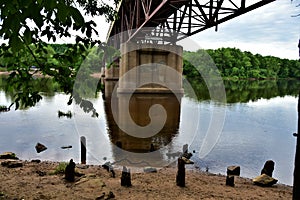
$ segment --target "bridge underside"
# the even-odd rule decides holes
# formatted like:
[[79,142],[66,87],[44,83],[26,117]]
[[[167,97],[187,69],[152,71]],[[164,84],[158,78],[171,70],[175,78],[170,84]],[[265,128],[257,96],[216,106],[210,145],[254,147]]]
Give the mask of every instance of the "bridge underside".
[[212,27],[216,27],[217,31],[217,25],[260,7],[272,2],[276,0],[122,0],[118,7],[118,19],[113,22],[108,33],[108,43],[117,47],[122,43],[129,41],[137,41],[141,43],[153,42],[160,43],[174,43],[184,38],[195,34]]

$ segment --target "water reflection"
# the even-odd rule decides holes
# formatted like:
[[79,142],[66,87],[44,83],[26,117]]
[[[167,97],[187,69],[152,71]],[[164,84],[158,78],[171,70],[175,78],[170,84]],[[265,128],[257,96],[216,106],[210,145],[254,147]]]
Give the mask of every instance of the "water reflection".
[[[246,103],[250,101],[256,101],[259,99],[270,99],[278,96],[282,97],[288,95],[296,97],[298,94],[300,86],[300,81],[293,79],[289,80],[285,79],[281,79],[277,80],[224,80],[224,87],[225,85],[227,103]],[[184,89],[186,97],[195,98],[192,92],[195,92],[197,97],[197,101],[210,100],[210,96],[207,87],[203,81],[199,79],[194,79],[190,80],[184,79],[183,84]],[[54,96],[55,92],[59,92],[59,87],[57,83],[52,79],[48,78],[41,78],[37,79],[32,82],[33,89],[42,92],[44,96]],[[18,91],[15,85],[7,85],[7,76],[0,76],[0,90],[5,91],[7,98],[13,99],[14,94]],[[105,81],[105,93],[103,96],[103,98],[111,96],[111,94],[115,85],[116,81]],[[190,88],[186,87],[188,81],[190,83],[194,91],[189,90]],[[214,84],[221,84],[217,80]],[[209,82],[213,84],[215,82],[211,81]],[[218,85],[214,86],[218,88]]]
[[[278,96],[282,97],[286,95],[297,96],[299,91],[300,85],[300,80],[291,80],[281,79],[279,80],[235,80],[237,81],[229,80],[224,80],[224,84],[226,92],[226,97],[227,103],[246,103],[250,101],[256,101],[259,99],[270,99]],[[207,87],[203,81],[196,79],[191,80],[185,80],[184,82],[188,81],[192,86],[197,97],[197,101],[210,100],[210,96]],[[193,98],[193,95],[190,95],[190,91],[185,88],[185,95],[189,97]],[[215,84],[219,84],[216,80]],[[212,85],[215,82],[211,81]]]
[[[128,94],[119,94],[117,98],[111,98],[111,91],[107,91],[113,88],[108,82],[106,89],[104,106],[108,124],[108,132],[110,140],[113,145],[113,157],[116,162],[123,165],[146,166],[156,166],[154,165],[160,166],[163,162],[167,162],[165,158],[165,147],[172,142],[172,140],[178,133],[180,118],[180,111],[181,97],[177,97],[173,94],[133,94],[132,96],[128,96]],[[167,117],[163,127],[158,133],[152,136],[143,138],[139,137],[140,136],[134,137],[127,133],[119,127],[116,121],[118,121],[123,124],[121,126],[132,126],[125,129],[135,132],[137,126],[146,127],[151,121],[149,115],[149,111],[152,106],[158,104],[163,106]],[[126,113],[129,108],[130,116],[136,125],[132,125]],[[162,116],[157,114],[152,120],[161,120]],[[112,107],[117,111],[117,115],[114,116],[112,112]],[[129,97],[129,106],[126,102]]]
[[[56,92],[59,92],[59,85],[51,78],[38,78],[31,80],[28,84],[32,86],[32,91],[37,91],[43,95],[44,96],[55,96]],[[9,102],[13,102],[14,98],[15,98],[15,94],[19,92],[19,89],[17,85],[16,84],[12,84],[8,85],[8,81],[7,80],[8,76],[6,75],[0,75],[0,91],[5,91],[5,95],[8,101]],[[21,107],[19,108],[23,109],[25,108]]]

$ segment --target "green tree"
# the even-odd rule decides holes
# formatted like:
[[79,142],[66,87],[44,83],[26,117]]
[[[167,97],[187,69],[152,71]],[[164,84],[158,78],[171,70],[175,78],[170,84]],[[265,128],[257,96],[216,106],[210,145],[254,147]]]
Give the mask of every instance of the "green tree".
[[[300,63],[296,60],[281,59],[273,56],[262,56],[258,54],[253,55],[252,53],[248,52],[243,52],[238,49],[234,48],[219,48],[221,49],[212,50],[210,49],[206,51],[214,61],[222,77],[226,78],[243,79],[247,78],[264,79],[269,78],[273,79],[282,78],[295,78],[300,79]],[[210,63],[209,64],[206,54],[202,49],[202,51],[192,52],[184,52],[183,57],[190,62],[184,61],[184,74],[188,77],[195,77],[199,76],[196,69],[200,70],[206,74],[211,74],[211,72],[207,72],[210,68],[208,67]],[[193,66],[193,63],[196,63],[200,66]]]
[[[98,35],[95,22],[86,20],[80,10],[84,10],[87,15],[96,16],[105,16],[108,21],[113,20],[116,14],[113,8],[102,1],[90,0],[78,0],[74,1],[68,0],[12,0],[2,0],[0,8],[0,38],[6,41],[6,44],[2,44],[0,57],[1,65],[6,67],[8,71],[12,72],[9,78],[9,84],[15,84],[19,86],[19,92],[15,94],[14,101],[17,109],[21,103],[24,106],[34,106],[41,98],[39,91],[34,89],[31,83],[34,80],[33,73],[30,72],[31,66],[35,66],[41,74],[53,77],[55,81],[59,83],[61,90],[70,95],[70,104],[75,97],[76,102],[80,104],[83,100],[80,95],[72,93],[72,88],[78,67],[88,54],[90,47],[96,46],[106,48],[101,42],[93,39],[92,35]],[[47,38],[49,42],[53,42],[62,37],[69,38],[74,37],[69,33],[76,32],[75,39],[76,43],[72,45],[60,46],[54,45],[50,46],[42,40],[43,36]],[[97,115],[94,108],[90,108],[94,115]]]

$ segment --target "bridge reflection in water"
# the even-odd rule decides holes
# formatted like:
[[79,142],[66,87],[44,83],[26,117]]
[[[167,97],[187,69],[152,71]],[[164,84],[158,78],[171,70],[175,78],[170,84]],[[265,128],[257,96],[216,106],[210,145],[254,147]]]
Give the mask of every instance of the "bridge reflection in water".
[[[129,96],[128,94],[118,94],[118,98],[112,98],[108,88],[112,89],[114,84],[111,80],[105,83],[106,88],[105,94],[105,109],[108,125],[108,132],[112,147],[113,158],[118,165],[141,167],[150,165],[156,167],[168,165],[172,160],[167,156],[170,149],[169,150],[173,138],[177,136],[178,132],[180,119],[181,99],[182,95],[175,95],[171,93],[153,94],[149,93],[140,94],[136,93],[132,94],[129,101],[129,105],[125,103]],[[117,122],[124,124],[128,126],[130,124],[130,120],[125,113],[129,109],[130,116],[136,125],[132,125],[144,127],[151,123],[149,115],[150,107],[157,104],[162,105],[166,113],[166,120],[161,130],[153,136],[142,138],[132,136],[121,129]],[[162,116],[154,116],[152,123],[162,120]],[[112,107],[117,111],[114,119]],[[135,127],[128,127],[132,130],[135,130]]]

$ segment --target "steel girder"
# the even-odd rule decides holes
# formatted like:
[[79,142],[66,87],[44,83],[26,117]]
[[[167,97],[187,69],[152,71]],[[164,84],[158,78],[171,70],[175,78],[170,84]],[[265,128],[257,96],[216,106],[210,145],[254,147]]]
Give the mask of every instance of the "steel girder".
[[117,47],[121,43],[133,40],[141,42],[164,43],[174,43],[184,38],[195,34],[212,27],[216,27],[217,31],[217,25],[243,14],[277,0],[122,0],[119,4],[117,9],[118,13],[118,17],[111,25],[107,36],[108,40],[107,42]]

